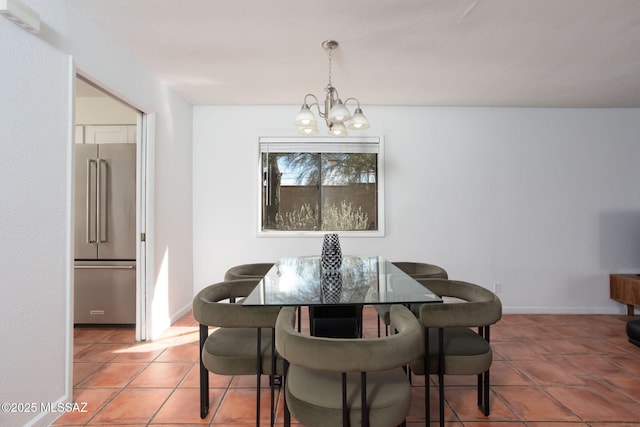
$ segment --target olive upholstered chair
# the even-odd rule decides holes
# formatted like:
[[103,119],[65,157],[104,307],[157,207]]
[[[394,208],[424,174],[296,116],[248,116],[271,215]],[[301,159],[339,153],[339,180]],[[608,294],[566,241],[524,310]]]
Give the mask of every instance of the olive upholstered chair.
[[262,279],[274,264],[272,263],[253,263],[251,264],[247,264],[237,265],[230,268],[225,272],[224,280],[227,281],[243,279]]
[[[420,283],[441,297],[452,297],[460,301],[440,304],[421,304],[419,314],[419,319],[424,328],[424,345],[425,351],[421,357],[410,365],[412,372],[419,375],[438,374],[440,426],[444,426],[444,375],[477,375],[478,385],[478,405],[483,411],[485,416],[489,415],[490,408],[489,397],[489,373],[492,362],[492,350],[490,344],[490,326],[500,320],[502,315],[502,303],[495,294],[482,286],[466,282],[441,279],[417,279]],[[429,394],[428,379],[425,379],[425,398],[426,426],[430,423]]]
[[421,355],[423,346],[422,328],[418,320],[408,309],[401,305],[395,305],[390,310],[391,323],[398,333],[390,336],[375,338],[330,338],[313,336],[298,332],[295,328],[295,307],[283,307],[276,323],[276,347],[278,352],[286,361],[284,389],[285,393],[285,426],[290,425],[290,415],[294,416],[297,421],[308,427],[359,426],[389,427],[403,424],[410,407],[411,388],[406,372],[401,368]]
[[[448,274],[445,269],[436,265],[416,262],[393,262],[393,264],[408,275],[415,279],[436,278],[448,279]],[[381,320],[385,325],[385,334],[388,334],[389,328],[389,305],[376,305],[375,308],[378,313],[378,337],[381,333]],[[411,305],[410,307],[414,314],[418,315],[419,305]]]
[[[248,295],[258,283],[258,279],[242,279],[217,283],[204,288],[196,295],[193,302],[193,316],[200,324],[200,378],[201,418],[205,418],[209,410],[209,381],[208,371],[223,375],[256,375],[257,396],[256,401],[256,425],[260,424],[260,378],[261,374],[274,375],[282,375],[284,363],[275,351],[273,336],[275,332],[275,324],[280,307],[246,307],[234,301]],[[271,426],[274,421],[274,382],[270,380],[271,388]],[[217,328],[209,335],[209,326]]]

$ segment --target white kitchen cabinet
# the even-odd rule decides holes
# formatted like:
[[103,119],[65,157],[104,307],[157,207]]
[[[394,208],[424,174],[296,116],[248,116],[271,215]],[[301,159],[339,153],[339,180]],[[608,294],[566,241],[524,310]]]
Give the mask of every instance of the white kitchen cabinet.
[[76,125],[75,139],[75,143],[94,144],[125,143],[136,143],[136,125]]

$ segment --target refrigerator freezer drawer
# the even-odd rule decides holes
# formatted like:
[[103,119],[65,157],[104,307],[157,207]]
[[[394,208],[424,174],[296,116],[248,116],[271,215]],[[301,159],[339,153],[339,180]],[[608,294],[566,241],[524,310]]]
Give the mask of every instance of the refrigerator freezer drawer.
[[136,281],[135,262],[119,261],[117,262],[76,262],[74,276],[74,324],[136,324]]

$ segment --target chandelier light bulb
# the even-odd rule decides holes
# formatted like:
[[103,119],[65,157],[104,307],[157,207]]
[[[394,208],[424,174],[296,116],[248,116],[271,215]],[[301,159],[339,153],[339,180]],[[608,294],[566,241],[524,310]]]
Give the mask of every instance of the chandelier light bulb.
[[298,114],[296,115],[295,122],[296,125],[305,127],[310,126],[317,126],[317,121],[315,116],[307,104],[303,104]]
[[352,117],[349,111],[339,98],[337,102],[330,110],[328,120],[333,123],[347,121]]
[[339,122],[335,123],[331,123],[329,129],[329,135],[334,136],[348,136],[347,129],[343,123]]
[[367,119],[360,108],[357,108],[354,114],[349,122],[349,129],[362,130],[366,129],[370,127],[369,123]]
[[318,134],[318,128],[316,127],[299,127],[299,130],[298,130],[301,135],[310,136]]

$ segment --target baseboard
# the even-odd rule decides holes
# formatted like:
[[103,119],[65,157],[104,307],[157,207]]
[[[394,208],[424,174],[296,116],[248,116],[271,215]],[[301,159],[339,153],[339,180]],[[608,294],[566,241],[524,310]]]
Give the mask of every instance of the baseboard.
[[626,306],[622,308],[610,307],[551,307],[547,306],[541,307],[529,306],[525,307],[503,306],[502,314],[551,314],[555,315],[570,314],[579,315],[577,314],[588,315],[626,315]]
[[172,325],[177,321],[179,320],[192,309],[192,303],[189,303],[172,315],[170,319],[170,324]]

